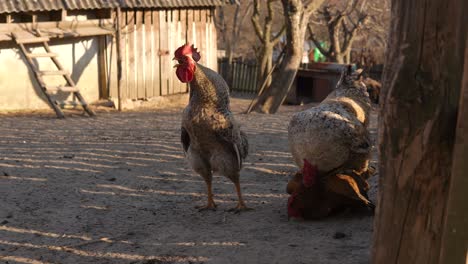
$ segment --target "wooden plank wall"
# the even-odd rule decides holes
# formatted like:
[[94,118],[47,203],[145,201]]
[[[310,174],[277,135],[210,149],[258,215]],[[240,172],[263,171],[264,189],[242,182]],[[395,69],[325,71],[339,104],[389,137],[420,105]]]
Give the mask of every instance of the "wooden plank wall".
[[[214,9],[169,9],[165,10],[155,9],[123,9],[122,14],[122,38],[123,70],[122,99],[146,99],[151,97],[184,93],[188,92],[188,86],[180,82],[175,75],[173,56],[174,52],[178,47],[187,42],[195,45],[201,53],[200,63],[217,71],[216,44],[216,31],[213,20]],[[116,85],[110,85],[110,96],[117,98]],[[108,66],[116,62],[108,61]],[[107,52],[115,52],[115,49],[111,49]],[[109,54],[108,58],[114,58]],[[110,82],[116,83],[115,79]]]

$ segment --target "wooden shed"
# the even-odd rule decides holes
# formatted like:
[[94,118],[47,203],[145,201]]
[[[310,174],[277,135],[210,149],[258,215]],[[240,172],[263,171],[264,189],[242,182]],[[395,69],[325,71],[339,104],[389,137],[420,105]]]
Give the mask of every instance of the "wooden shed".
[[[44,109],[63,101],[76,100],[76,95],[63,88],[68,85],[58,76],[51,76],[38,81],[36,69],[48,71],[54,66],[50,58],[44,58],[46,54],[54,54],[54,60],[58,60],[69,73],[70,78],[88,103],[99,99],[126,100],[136,100],[187,92],[187,85],[180,83],[175,77],[173,68],[172,55],[175,49],[186,42],[194,43],[202,53],[201,63],[213,69],[217,69],[216,50],[216,32],[213,21],[215,7],[223,4],[223,0],[33,0],[1,0],[0,5],[0,110]],[[26,48],[27,52],[22,54],[17,38],[30,40],[34,42]],[[121,56],[122,75],[119,90],[117,71],[118,66],[117,55],[118,49]],[[46,40],[51,52],[44,52],[40,40]],[[119,50],[116,36],[116,31],[121,32]],[[60,88],[47,91],[43,86]],[[48,92],[54,100],[47,99]]]

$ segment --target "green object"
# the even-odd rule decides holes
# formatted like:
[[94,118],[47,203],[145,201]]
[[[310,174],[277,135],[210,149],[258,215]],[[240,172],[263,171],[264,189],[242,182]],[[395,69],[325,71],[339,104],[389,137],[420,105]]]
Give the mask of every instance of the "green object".
[[[326,57],[320,52],[319,48],[315,47],[317,48],[314,48],[314,61],[317,62],[324,62],[326,61]],[[326,46],[326,42],[320,42],[320,47],[324,48],[325,49],[327,45]]]

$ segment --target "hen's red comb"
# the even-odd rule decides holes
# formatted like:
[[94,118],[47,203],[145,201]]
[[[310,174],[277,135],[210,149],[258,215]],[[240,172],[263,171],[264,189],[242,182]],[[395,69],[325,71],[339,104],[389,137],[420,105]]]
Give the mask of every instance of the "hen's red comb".
[[305,159],[304,158],[303,175],[303,183],[305,187],[310,187],[314,185],[315,184],[318,172],[317,167],[312,165],[310,162]]
[[188,43],[183,45],[176,50],[174,54],[175,56],[175,58],[180,58],[184,56],[191,55],[194,61],[198,62],[199,61],[201,57],[200,54],[194,46],[193,44],[191,45],[188,44]]

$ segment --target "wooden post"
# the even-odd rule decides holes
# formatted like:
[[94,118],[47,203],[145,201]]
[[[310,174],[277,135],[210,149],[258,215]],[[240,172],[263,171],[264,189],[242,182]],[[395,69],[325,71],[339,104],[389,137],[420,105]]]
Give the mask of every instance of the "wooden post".
[[467,255],[468,245],[468,204],[466,201],[466,192],[468,189],[468,179],[467,175],[468,169],[468,164],[467,160],[468,156],[468,38],[466,44],[464,72],[460,100],[454,151],[453,155],[452,178],[450,183],[448,200],[446,208],[445,220],[443,236],[442,240],[440,264],[451,263],[468,263]]
[[99,95],[100,99],[105,99],[109,98],[109,91],[107,83],[107,70],[106,49],[107,44],[106,37],[107,36],[99,36],[97,37],[98,45],[98,59],[99,91]]
[[[462,88],[463,68],[467,66],[468,62],[464,55],[466,51],[468,30],[468,17],[463,13],[468,7],[467,0],[412,0],[392,0],[392,19],[382,85],[379,124],[379,169],[380,173],[378,206],[374,222],[374,242],[371,263],[416,264],[444,264],[461,263],[456,261],[444,261],[453,258],[461,259],[450,255],[460,251],[466,256],[467,239],[457,236],[466,234],[466,222],[456,235],[449,228],[460,224],[461,219],[450,215],[466,207],[466,180],[466,155],[466,148],[460,151],[461,131],[459,122],[457,131],[457,114],[466,121],[466,116],[459,107]],[[456,239],[450,241],[450,237],[460,239],[460,243],[455,247]],[[447,240],[442,239],[444,234]]]
[[121,10],[119,6],[116,10],[116,42],[117,64],[117,81],[118,103],[118,111],[121,111],[122,109],[121,101],[122,99],[121,89],[122,85],[122,53],[121,32]]

